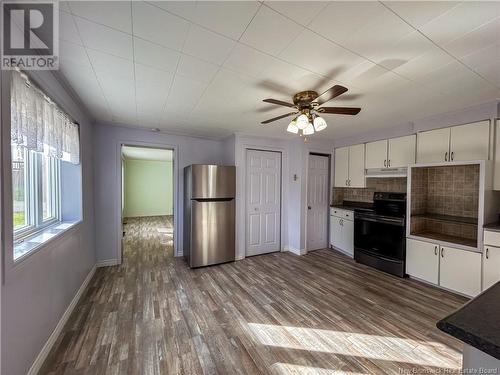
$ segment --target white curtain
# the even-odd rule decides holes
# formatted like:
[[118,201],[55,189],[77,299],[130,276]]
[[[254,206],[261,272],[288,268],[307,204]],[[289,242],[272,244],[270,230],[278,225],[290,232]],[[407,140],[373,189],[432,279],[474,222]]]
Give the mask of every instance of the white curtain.
[[80,154],[79,145],[79,128],[77,124],[42,92],[31,84],[18,72],[14,70],[11,82],[11,142],[16,145],[26,147],[30,150],[41,152],[53,157],[79,165]]

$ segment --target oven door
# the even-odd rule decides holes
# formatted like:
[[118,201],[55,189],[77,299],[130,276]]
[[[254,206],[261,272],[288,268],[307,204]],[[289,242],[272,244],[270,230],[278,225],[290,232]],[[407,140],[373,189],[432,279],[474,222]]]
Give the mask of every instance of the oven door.
[[406,243],[405,238],[405,222],[404,218],[395,218],[379,217],[375,215],[369,215],[361,213],[355,213],[354,226],[354,242],[355,250],[359,250],[375,256],[393,260],[404,260],[405,256]]

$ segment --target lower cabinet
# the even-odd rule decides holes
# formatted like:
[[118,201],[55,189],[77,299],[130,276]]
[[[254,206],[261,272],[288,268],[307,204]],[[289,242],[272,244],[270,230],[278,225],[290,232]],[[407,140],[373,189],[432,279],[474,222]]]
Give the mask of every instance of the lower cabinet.
[[482,254],[451,247],[441,246],[436,243],[425,242],[411,239],[407,239],[407,247],[406,270],[407,274],[414,277],[469,296],[475,296],[481,292],[481,270]]
[[415,240],[411,239],[407,239],[406,260],[406,273],[414,277],[435,284],[439,284],[439,245]]
[[353,221],[344,217],[340,217],[332,215],[330,217],[330,242],[331,246],[344,252],[352,256],[354,252],[354,225]]
[[483,261],[483,290],[487,289],[495,283],[500,281],[500,247],[485,246]]
[[439,284],[445,288],[456,291],[465,295],[474,296],[481,292],[481,266],[482,254],[450,247],[441,247],[440,252],[440,280]]

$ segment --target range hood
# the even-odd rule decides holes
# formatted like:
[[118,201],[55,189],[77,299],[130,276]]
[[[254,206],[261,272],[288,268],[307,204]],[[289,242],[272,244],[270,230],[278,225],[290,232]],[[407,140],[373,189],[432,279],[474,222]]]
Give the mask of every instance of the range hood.
[[381,178],[407,177],[407,169],[406,167],[402,167],[400,168],[382,168],[366,169],[365,172],[365,177],[368,178],[372,177]]

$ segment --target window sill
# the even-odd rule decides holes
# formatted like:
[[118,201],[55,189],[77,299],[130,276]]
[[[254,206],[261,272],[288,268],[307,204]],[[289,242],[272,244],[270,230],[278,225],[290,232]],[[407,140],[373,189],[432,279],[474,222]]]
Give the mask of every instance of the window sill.
[[77,220],[75,221],[70,221],[58,222],[43,229],[32,236],[26,238],[21,242],[15,243],[13,247],[14,263],[18,263],[47,243],[58,237],[78,224],[82,220]]

